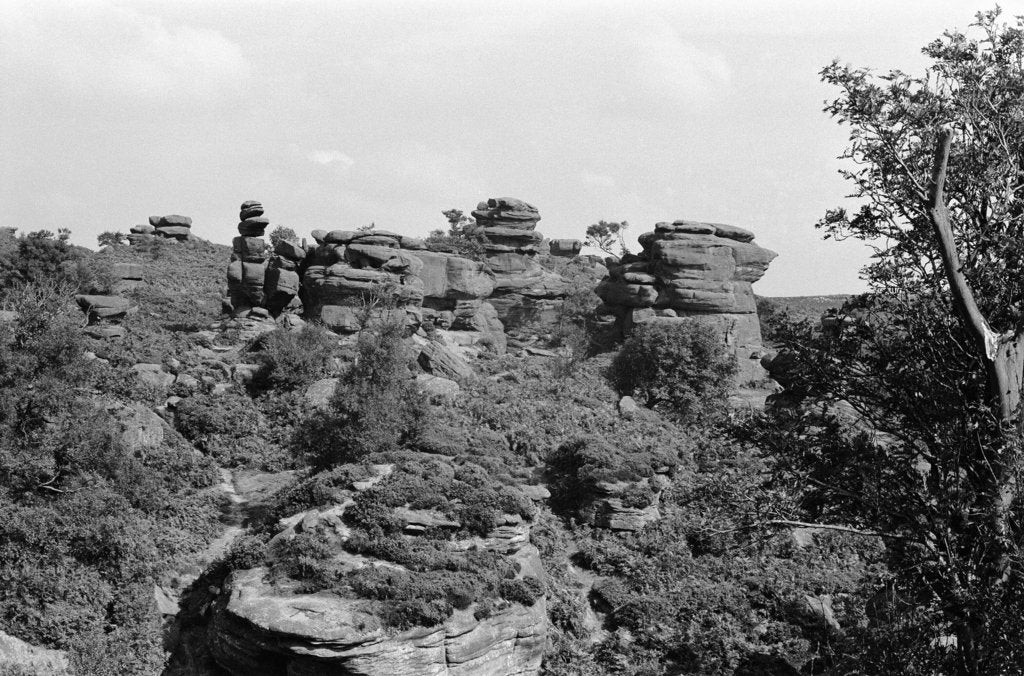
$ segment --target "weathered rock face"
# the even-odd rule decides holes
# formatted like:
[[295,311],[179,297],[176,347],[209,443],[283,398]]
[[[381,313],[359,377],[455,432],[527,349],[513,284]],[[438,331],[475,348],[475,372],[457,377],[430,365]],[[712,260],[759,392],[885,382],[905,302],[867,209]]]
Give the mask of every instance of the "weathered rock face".
[[[424,266],[420,260],[400,249],[400,236],[386,231],[348,231],[336,230],[325,234],[322,243],[307,257],[310,261],[302,280],[306,316],[319,319],[334,330],[349,333],[360,330],[362,310],[382,301],[395,306],[393,312],[414,324],[419,324],[419,308],[423,300],[423,282],[417,274]],[[372,310],[377,316],[369,318],[378,320],[384,317],[378,311]]]
[[[423,240],[381,230],[316,230],[311,234],[317,245],[309,248],[285,241],[270,252],[261,236],[268,223],[258,202],[244,202],[228,274],[230,302],[237,313],[253,308],[266,308],[274,317],[285,311],[302,311],[307,319],[317,319],[336,332],[354,333],[368,320],[363,315],[367,305],[392,306],[391,315],[414,327],[424,324],[472,336],[471,342],[501,354],[505,351],[505,326],[553,325],[569,288],[565,278],[542,267],[536,257],[543,238],[535,229],[540,216],[535,207],[515,198],[498,198],[481,202],[474,214],[478,221],[475,233],[484,245],[484,260],[475,260],[447,251],[431,250]],[[575,257],[580,249],[578,240],[560,240],[552,250],[561,257]]]
[[264,290],[268,256],[267,246],[262,237],[269,222],[263,215],[262,205],[255,201],[245,201],[240,208],[239,236],[232,240],[232,255],[227,271],[228,293],[232,307],[237,312],[263,306],[265,298]]
[[[545,597],[540,597],[531,604],[500,602],[490,614],[476,613],[477,603],[456,611],[442,624],[399,631],[383,625],[380,602],[325,592],[303,593],[288,579],[272,583],[266,567],[232,572],[219,595],[206,639],[212,658],[228,673],[240,676],[346,675],[383,676],[407,675],[466,676],[533,676],[538,674],[545,644],[547,623]],[[531,524],[518,515],[505,515],[487,535],[452,542],[452,554],[482,549],[503,555],[521,576],[544,578],[538,549],[529,542]],[[280,530],[270,544],[304,533],[321,532],[334,541],[343,541],[351,534],[343,518],[346,509],[353,504],[350,491],[340,491],[335,505],[303,512],[279,521]],[[393,516],[403,523],[406,537],[419,537],[428,528],[459,528],[459,524],[432,510],[396,507]],[[403,570],[400,565],[341,550],[333,558],[349,570],[372,566]],[[368,490],[392,472],[393,465],[373,465],[373,477],[353,484],[355,492]]]
[[169,215],[165,216],[150,216],[147,224],[132,225],[128,239],[132,245],[144,245],[159,237],[184,241],[191,238],[192,219],[186,216],[176,215]]
[[614,322],[619,335],[628,333],[633,325],[654,319],[699,317],[717,328],[739,365],[738,382],[761,381],[765,374],[758,361],[763,350],[752,284],[761,277],[777,254],[753,244],[754,234],[736,226],[679,220],[672,223],[658,223],[654,232],[645,233],[638,239],[643,249],[638,256],[629,255],[609,267],[609,275],[595,290],[604,302],[602,310],[607,322]]
[[13,636],[0,631],[0,673],[23,674],[45,674],[51,676],[64,676],[72,673],[67,656],[63,651],[48,649],[31,645]]
[[118,295],[101,295],[79,294],[75,298],[77,304],[87,316],[88,324],[84,331],[88,335],[98,339],[113,339],[122,338],[126,333],[125,328],[121,325],[121,321],[128,312],[130,307],[128,299]]
[[376,676],[525,676],[539,673],[546,635],[546,605],[543,598],[530,607],[514,604],[482,620],[476,620],[471,610],[457,611],[444,625],[392,633],[384,629],[369,603],[325,593],[292,595],[276,590],[264,581],[265,569],[235,572],[230,579],[226,604],[215,614],[211,651],[219,666],[235,676],[321,676],[326,674]]
[[564,278],[543,268],[536,259],[543,236],[534,230],[541,217],[535,206],[514,198],[491,198],[478,204],[478,208],[472,212],[478,227],[477,233],[483,238],[487,267],[495,283],[489,301],[506,327],[515,328],[531,324],[554,324],[557,320],[557,314],[569,286]]

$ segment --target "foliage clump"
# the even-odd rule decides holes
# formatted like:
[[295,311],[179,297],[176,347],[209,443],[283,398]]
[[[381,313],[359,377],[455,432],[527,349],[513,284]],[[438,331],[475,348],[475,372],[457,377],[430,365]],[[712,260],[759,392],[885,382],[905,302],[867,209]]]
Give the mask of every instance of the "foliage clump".
[[298,331],[279,329],[262,334],[254,342],[251,348],[260,368],[253,379],[253,385],[260,389],[293,390],[306,386],[328,374],[329,359],[337,353],[337,338],[327,330],[319,326],[307,324]]
[[611,380],[622,394],[638,396],[646,407],[670,411],[685,417],[701,411],[712,411],[723,403],[728,393],[737,366],[725,352],[720,337],[712,327],[698,320],[649,321],[637,325],[612,362],[610,369]]
[[403,339],[404,325],[399,321],[383,320],[375,328],[362,330],[358,337],[356,360],[339,376],[339,382],[325,412],[316,412],[298,429],[292,446],[316,470],[328,469],[341,464],[358,461],[370,454],[396,451],[410,444],[423,433],[426,423],[426,403],[411,377],[409,355]]
[[99,405],[90,396],[112,397],[105,388],[113,368],[82,357],[85,349],[67,285],[15,286],[4,291],[3,304],[18,313],[14,320],[0,322],[0,580],[0,630],[32,643],[69,651],[73,668],[84,673],[155,673],[163,664],[159,617],[153,604],[153,579],[169,565],[193,554],[215,533],[215,504],[201,490],[215,481],[214,466],[194,453],[168,429],[160,443],[137,449],[129,445],[109,408]]

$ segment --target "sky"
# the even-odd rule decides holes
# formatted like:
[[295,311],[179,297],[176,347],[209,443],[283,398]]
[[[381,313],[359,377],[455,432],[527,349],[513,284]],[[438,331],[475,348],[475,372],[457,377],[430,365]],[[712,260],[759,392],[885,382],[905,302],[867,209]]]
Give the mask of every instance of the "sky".
[[[821,83],[818,72],[835,59],[858,66],[922,73],[927,64],[920,48],[950,28],[967,29],[976,11],[992,7],[955,0],[904,1],[642,2],[315,1],[0,2],[0,225],[27,231],[69,227],[73,242],[95,248],[97,234],[146,222],[148,215],[188,214],[196,236],[227,244],[236,233],[238,206],[247,199],[261,200],[271,221],[305,235],[314,229],[349,229],[375,223],[376,228],[421,235],[445,225],[442,209],[470,209],[487,197],[516,196],[537,206],[542,216],[538,229],[550,238],[583,238],[587,226],[600,220],[629,221],[632,240],[659,221],[682,218],[735,224],[755,231],[758,243],[780,254],[754,291],[767,297],[848,293],[865,289],[857,272],[870,258],[861,243],[825,241],[813,226],[828,208],[846,204],[850,187],[837,175],[848,132],[821,110],[836,91]],[[1024,13],[1024,0],[1002,1],[1005,17]]]

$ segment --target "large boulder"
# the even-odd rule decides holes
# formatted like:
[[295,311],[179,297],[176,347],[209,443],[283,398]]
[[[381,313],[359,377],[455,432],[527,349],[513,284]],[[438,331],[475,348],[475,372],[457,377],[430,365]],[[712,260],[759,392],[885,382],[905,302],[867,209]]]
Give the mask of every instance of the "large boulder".
[[34,646],[4,632],[0,632],[0,674],[37,674],[49,676],[64,676],[72,673],[66,652]]
[[525,230],[533,230],[541,217],[536,207],[519,199],[506,197],[504,198],[490,198],[479,203],[477,209],[471,213],[479,226],[486,227],[506,227]]
[[413,255],[423,263],[418,275],[424,284],[424,304],[440,307],[449,305],[453,301],[464,299],[480,299],[488,297],[496,287],[494,277],[488,273],[484,263],[455,255],[438,252],[419,250]]

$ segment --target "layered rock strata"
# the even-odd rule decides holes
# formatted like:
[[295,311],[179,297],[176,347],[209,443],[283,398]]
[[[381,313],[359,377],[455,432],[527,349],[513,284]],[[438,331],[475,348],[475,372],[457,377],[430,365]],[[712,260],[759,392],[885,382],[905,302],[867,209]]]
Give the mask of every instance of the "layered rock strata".
[[[565,278],[542,267],[537,257],[544,238],[535,229],[540,216],[535,207],[515,198],[498,198],[481,202],[473,213],[478,222],[473,233],[483,245],[484,254],[479,261],[448,251],[431,249],[424,240],[381,230],[313,230],[314,247],[306,248],[290,242],[281,243],[270,253],[261,237],[268,223],[258,202],[244,202],[228,274],[230,302],[236,313],[263,306],[274,316],[286,310],[301,310],[306,318],[318,320],[339,333],[354,333],[369,321],[378,321],[386,314],[401,319],[414,329],[423,325],[437,341],[454,349],[505,351],[505,328],[553,326],[569,285]],[[561,257],[575,257],[581,248],[578,240],[558,240],[551,250]]]
[[264,278],[264,301],[267,309],[275,317],[287,310],[299,310],[302,305],[298,296],[301,283],[300,273],[307,251],[298,243],[282,239],[274,246]]
[[658,223],[654,231],[640,235],[641,252],[637,255],[628,255],[609,265],[609,273],[595,291],[604,302],[598,313],[619,337],[628,333],[635,324],[651,321],[680,321],[696,317],[715,326],[739,367],[737,382],[741,384],[764,380],[765,373],[759,362],[763,350],[752,284],[761,278],[777,254],[753,243],[754,233],[735,226],[680,220],[671,223]]
[[149,216],[148,223],[131,226],[128,238],[130,244],[137,245],[144,245],[150,243],[157,238],[164,238],[185,241],[191,238],[192,219],[186,216],[176,215],[168,215],[164,216]]
[[323,235],[320,243],[309,256],[310,262],[302,279],[306,316],[319,319],[331,329],[347,333],[358,331],[366,322],[382,320],[387,315],[418,324],[423,296],[423,283],[418,274],[424,265],[420,259],[401,250],[402,236],[386,231],[357,231],[335,230]]
[[514,198],[491,198],[478,204],[477,209],[472,212],[477,224],[476,233],[483,239],[487,268],[496,282],[489,301],[506,327],[516,328],[533,324],[554,324],[562,301],[567,293],[568,286],[565,279],[541,266],[537,256],[544,237],[535,229],[541,217],[534,205]]
[[[273,583],[267,567],[232,572],[218,595],[207,637],[211,655],[221,669],[238,676],[309,676],[327,674],[375,676],[418,675],[433,676],[533,676],[539,672],[546,640],[546,599],[542,596],[529,605],[497,600],[491,613],[478,613],[478,602],[457,610],[442,624],[399,631],[382,624],[381,602],[328,592],[304,593],[286,580]],[[517,515],[505,515],[487,536],[452,541],[451,555],[458,558],[460,552],[489,551],[506,557],[520,577],[545,577],[537,548],[530,543],[530,524]],[[344,541],[350,534],[343,515],[353,501],[346,499],[332,506],[305,511],[283,520],[269,546],[303,533],[317,533],[332,541]],[[396,507],[392,515],[403,524],[404,537],[417,538],[430,529],[458,529],[460,524],[432,510]],[[351,570],[369,567],[403,570],[400,565],[340,550],[332,560]],[[369,489],[384,476],[379,475],[354,484],[355,492]],[[374,465],[374,472],[390,473],[391,465]]]
[[269,222],[264,213],[261,203],[252,200],[241,203],[238,228],[239,236],[232,239],[232,256],[227,270],[228,292],[232,308],[236,313],[256,307],[262,307],[266,296],[264,287],[269,255],[268,248],[263,236]]

